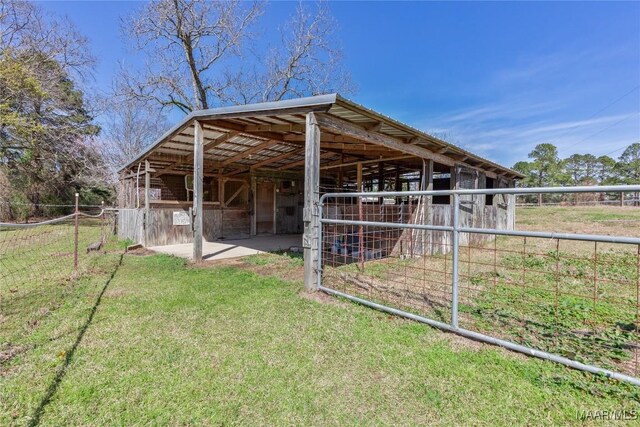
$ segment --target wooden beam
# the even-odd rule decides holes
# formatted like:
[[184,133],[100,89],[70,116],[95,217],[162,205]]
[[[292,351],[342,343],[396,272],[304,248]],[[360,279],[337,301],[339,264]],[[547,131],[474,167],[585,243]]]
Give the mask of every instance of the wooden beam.
[[[151,170],[154,178],[158,178],[166,174],[179,175],[191,174],[191,171],[178,170],[174,168],[191,164],[188,162],[184,161],[179,164],[168,166],[164,168],[156,170]],[[216,162],[206,161],[203,160],[203,169],[215,169],[220,167],[220,163]],[[207,173],[203,173],[203,177],[207,175]]]
[[[378,191],[384,191],[385,174],[384,173],[384,162],[380,161],[378,164],[378,174],[377,178],[378,184]],[[379,204],[383,204],[383,198],[379,196],[378,200]]]
[[419,157],[424,158],[433,158],[440,163],[454,164],[454,160],[443,156],[439,155],[421,147],[407,144],[395,138],[376,132],[369,131],[351,122],[326,114],[317,114],[318,123],[321,127],[330,129],[346,135],[348,135],[360,140]]
[[194,232],[193,249],[193,262],[202,262],[203,221],[203,150],[204,144],[202,127],[198,121],[194,121],[194,151],[193,184],[194,188],[193,195],[193,228]]
[[305,156],[306,172],[304,182],[304,198],[303,221],[304,227],[303,242],[304,268],[304,286],[307,291],[317,291],[316,272],[317,261],[319,256],[320,243],[318,239],[319,216],[318,211],[320,176],[319,164],[321,133],[315,114],[311,112],[306,115],[306,127]]
[[386,162],[414,158],[414,156],[405,155],[403,156],[391,157],[383,158],[368,160],[364,160],[347,163],[338,163],[325,166],[321,167],[321,170],[326,170],[336,168],[340,168],[350,166],[354,166],[358,164],[376,163],[381,161]]
[[[238,135],[240,132],[235,131],[231,131],[209,142],[205,145],[203,145],[203,153],[221,144]],[[184,164],[189,163],[194,159],[194,153],[191,153],[181,159],[176,161],[170,165],[162,169],[157,172],[156,177],[159,177],[164,174],[169,173],[175,168]]]
[[370,131],[377,132],[381,131],[381,130],[383,123],[384,122],[379,121],[373,124],[366,125],[365,128]]
[[[128,179],[137,177],[139,175],[143,175],[147,173],[148,172],[152,173],[156,171],[152,168],[147,169],[149,170],[143,170],[138,173],[139,172],[133,172],[128,175],[124,175],[119,178],[122,179]],[[149,162],[145,162],[146,165]]]
[[305,132],[305,124],[260,124],[258,125],[248,125],[244,128],[246,132],[266,131],[283,132]]
[[357,163],[357,167],[356,184],[356,191],[361,193],[362,189],[363,173],[362,163]]
[[294,150],[286,152],[285,152],[273,157],[266,159],[249,166],[251,169],[255,169],[269,164],[277,162],[281,160],[285,159],[290,156],[302,153],[305,150]]
[[149,161],[145,160],[145,194],[144,217],[144,246],[147,246],[149,241],[148,237],[149,233],[150,219],[149,217],[150,213],[150,201],[149,197],[150,191],[150,170]]
[[[448,166],[455,166],[458,162],[447,156],[432,151],[421,146],[408,144],[396,138],[376,132],[369,131],[353,123],[343,119],[338,118],[329,114],[316,114],[318,124],[323,128],[327,129],[368,142],[389,148],[390,149],[406,153],[424,159],[431,159],[441,164]],[[474,169],[478,169],[470,165],[462,163],[462,165]]]
[[233,131],[223,135],[216,139],[211,141],[204,145],[203,151],[205,152],[231,139],[240,134],[240,132],[234,131]]
[[273,185],[273,192],[272,219],[272,234],[276,235],[277,231],[277,195],[278,191],[277,186],[277,180],[274,180]]
[[[305,159],[303,159],[292,163],[290,163],[282,167],[278,168],[278,170],[288,170],[305,164]],[[323,158],[332,157],[336,155],[336,153],[330,152],[325,152],[320,154],[320,158],[322,159]]]
[[251,211],[251,216],[250,235],[255,237],[257,229],[257,218],[256,214],[257,202],[257,183],[256,176],[252,175],[250,178],[251,185],[250,189]]
[[253,154],[257,152],[270,147],[278,144],[280,142],[276,140],[268,140],[260,144],[253,146],[250,148],[241,152],[226,160],[221,163],[223,167],[228,165],[238,160]]

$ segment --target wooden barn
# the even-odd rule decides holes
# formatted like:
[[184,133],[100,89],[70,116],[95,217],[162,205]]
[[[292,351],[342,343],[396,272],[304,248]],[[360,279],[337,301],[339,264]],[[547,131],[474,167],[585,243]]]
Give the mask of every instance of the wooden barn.
[[[319,246],[314,240],[318,223],[316,206],[320,196],[326,192],[513,187],[520,174],[339,96],[331,94],[304,98],[205,110],[191,113],[136,158],[120,170],[119,215],[119,235],[149,246],[193,243],[193,260],[202,260],[202,242],[272,235],[303,235],[299,244],[305,248],[305,267],[310,271]],[[472,196],[469,212],[460,218],[468,224],[496,228],[513,228],[515,203],[511,196]],[[426,197],[418,209],[433,224],[449,225],[451,220],[450,197]],[[366,206],[377,211],[399,209],[393,200],[374,199]],[[346,207],[323,214],[337,216],[350,214]]]

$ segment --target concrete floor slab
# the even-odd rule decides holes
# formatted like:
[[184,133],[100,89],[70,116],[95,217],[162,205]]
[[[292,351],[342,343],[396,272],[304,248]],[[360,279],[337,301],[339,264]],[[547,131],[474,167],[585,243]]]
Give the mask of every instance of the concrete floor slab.
[[[258,236],[248,239],[228,240],[224,240],[212,242],[203,241],[203,260],[208,261],[241,257],[261,253],[287,250],[293,246],[297,246],[301,251],[302,239],[302,235],[265,235],[263,236]],[[185,244],[179,244],[149,247],[147,248],[156,252],[168,254],[188,259],[192,259],[193,246],[190,242]]]

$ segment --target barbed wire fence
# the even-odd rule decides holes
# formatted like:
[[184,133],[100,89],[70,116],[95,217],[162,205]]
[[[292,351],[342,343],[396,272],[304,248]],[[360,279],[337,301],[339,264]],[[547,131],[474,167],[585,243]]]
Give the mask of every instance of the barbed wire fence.
[[[7,361],[25,348],[26,339],[37,327],[41,320],[64,303],[81,280],[110,267],[100,265],[101,257],[110,252],[123,252],[124,248],[114,244],[117,210],[93,205],[82,205],[76,202],[76,205],[38,205],[39,216],[32,216],[19,222],[0,222],[0,338],[0,363]],[[59,213],[61,209],[72,210],[69,214],[53,217],[50,213]],[[11,206],[12,210],[23,207]]]

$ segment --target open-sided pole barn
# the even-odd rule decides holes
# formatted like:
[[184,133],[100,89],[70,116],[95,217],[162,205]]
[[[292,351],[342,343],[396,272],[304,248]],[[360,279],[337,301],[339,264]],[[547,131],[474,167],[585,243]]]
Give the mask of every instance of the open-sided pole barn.
[[[368,190],[423,190],[512,187],[520,174],[334,94],[289,100],[206,110],[191,113],[120,171],[119,218],[120,235],[151,246],[193,242],[193,261],[202,261],[203,240],[246,238],[267,234],[303,234],[306,286],[313,287],[313,263],[318,255],[318,200],[322,192]],[[512,228],[514,219],[514,199],[474,195],[465,221],[499,228]],[[431,224],[450,222],[449,197],[426,197],[420,211]],[[399,207],[386,205],[383,199],[368,201],[366,209],[376,209],[383,215]],[[327,215],[348,215],[344,212],[327,212]],[[409,215],[416,214],[409,206]]]

